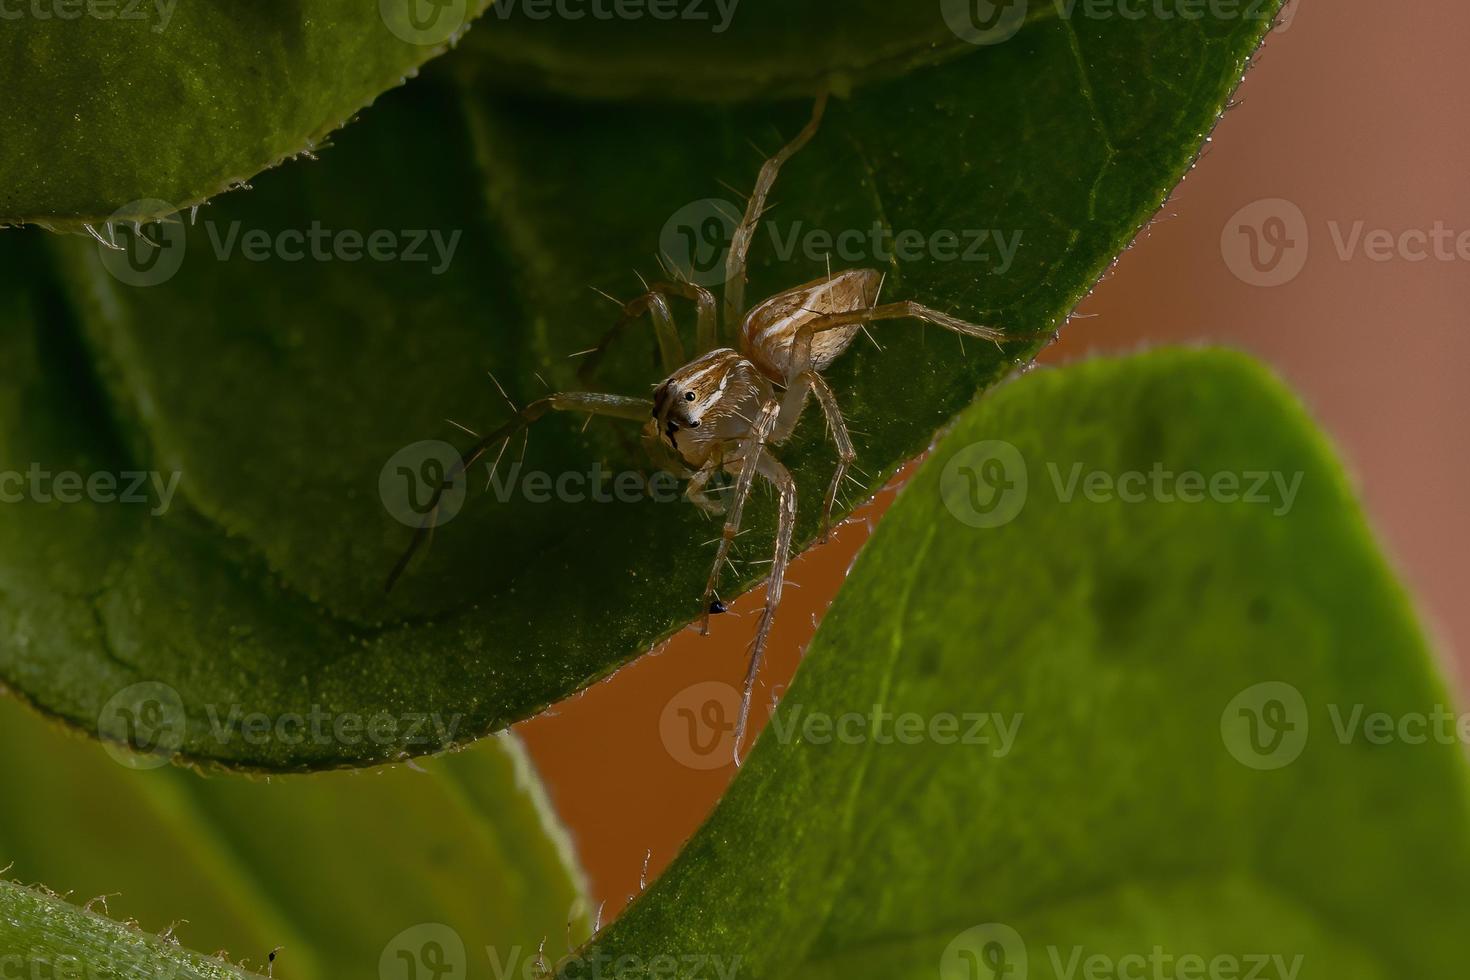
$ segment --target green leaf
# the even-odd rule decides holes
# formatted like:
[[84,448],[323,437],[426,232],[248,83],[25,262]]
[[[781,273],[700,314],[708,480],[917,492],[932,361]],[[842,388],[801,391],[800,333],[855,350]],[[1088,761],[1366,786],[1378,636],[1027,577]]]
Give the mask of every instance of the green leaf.
[[[826,978],[990,977],[997,965],[1010,977],[1248,975],[1255,955],[1283,956],[1258,976],[1363,978],[1459,976],[1464,956],[1459,927],[1470,917],[1470,790],[1462,747],[1453,737],[1381,741],[1348,721],[1360,704],[1366,717],[1432,718],[1451,702],[1405,596],[1384,565],[1338,463],[1295,399],[1253,361],[1222,351],[1170,351],[1034,374],[996,391],[962,416],[900,496],[861,555],[771,722],[724,799],[668,871],[561,976],[632,976],[661,956],[739,959],[740,976]],[[1187,971],[1183,957],[1232,957],[1239,973]],[[1158,968],[1124,958],[1158,949],[1178,966]],[[972,715],[1002,719],[1008,742],[992,719],[970,739]],[[1254,473],[1271,478],[1254,494]]]
[[[152,757],[137,757],[65,734],[10,699],[0,699],[0,769],[10,787],[23,787],[25,805],[0,808],[0,866],[18,880],[41,881],[79,901],[106,894],[108,913],[200,949],[225,949],[264,972],[268,952],[283,946],[276,968],[295,980],[352,976],[405,980],[432,972],[426,958],[442,957],[461,977],[491,978],[495,963],[529,964],[543,939],[551,961],[565,951],[569,931],[585,929],[588,911],[568,845],[544,801],[535,775],[514,737],[495,738],[460,754],[425,760],[423,768],[297,776],[261,782],[235,778],[202,778]],[[32,914],[8,944],[0,914],[0,952],[20,951],[50,930]],[[82,956],[99,949],[67,930],[37,948]],[[68,908],[59,918],[87,922],[93,917]]]
[[451,0],[425,9],[415,22],[410,0],[314,0],[309,9],[295,4],[193,3],[170,0],[67,0],[7,5],[0,42],[0,225],[27,222],[73,232],[111,220],[145,220],[202,202],[291,157],[319,149],[329,133],[444,48],[490,0]]
[[[976,52],[972,46],[947,21],[965,22],[971,0],[934,0],[917,17],[914,6],[873,0],[852,0],[838,9],[822,3],[776,3],[753,0],[685,0],[664,4],[678,12],[675,17],[642,16],[566,19],[552,23],[535,0],[501,0],[488,10],[481,28],[470,33],[455,67],[473,71],[479,79],[505,87],[548,90],[589,99],[669,99],[728,102],[780,97],[813,96],[825,86],[843,90],[862,83],[899,76],[912,69]],[[1001,3],[994,29],[985,38],[992,44],[1003,44],[1025,21],[1055,17],[1061,0],[1026,2]],[[1272,9],[1264,4],[1255,14],[1268,19]]]
[[[50,712],[93,731],[110,698],[134,682],[161,681],[180,693],[182,729],[171,749],[188,758],[270,770],[362,765],[460,743],[528,716],[612,671],[694,617],[716,531],[694,508],[640,494],[636,504],[571,498],[535,503],[517,479],[503,502],[475,471],[468,500],[390,599],[380,589],[409,532],[386,508],[424,462],[422,440],[470,441],[446,417],[483,431],[510,411],[485,373],[492,371],[517,403],[578,384],[576,353],[595,344],[617,312],[587,287],[630,298],[683,227],[699,230],[722,180],[748,188],[761,161],[750,140],[770,151],[807,119],[809,103],[712,108],[637,102],[598,106],[507,96],[485,85],[426,80],[384,100],[316,165],[282,169],[175,226],[153,228],[167,253],[133,242],[152,272],[82,240],[57,243],[51,267],[11,280],[5,357],[5,469],[146,470],[179,482],[171,508],[44,504],[0,508],[0,615],[25,641],[0,650],[0,677]],[[859,241],[836,264],[883,266],[886,298],[913,298],[1024,337],[1000,350],[911,322],[880,324],[828,372],[858,442],[861,499],[928,443],[938,426],[1041,346],[1190,166],[1266,26],[1263,20],[1072,21],[1036,18],[1009,41],[862,87],[832,105],[817,138],[783,170],[770,223],[755,241],[751,300],[824,274],[829,258],[811,233],[888,231],[925,244],[900,261]],[[369,745],[293,746],[212,739],[206,715],[235,704],[250,712],[459,716],[457,730],[417,744],[400,735]],[[641,472],[648,466],[626,425],[559,416],[536,425],[520,473]],[[798,542],[811,540],[834,457],[820,422],[809,420],[781,453],[803,490]],[[642,326],[611,352],[595,384],[639,395],[660,377]],[[758,499],[724,589],[731,596],[764,575],[774,508]],[[342,233],[387,233],[427,261],[344,260]],[[292,259],[318,232],[326,260]],[[503,483],[523,451],[514,445],[500,469]],[[1016,246],[1002,261],[987,230]],[[936,10],[908,14],[931,30]]]
[[0,880],[0,964],[13,976],[83,976],[107,980],[141,977],[171,977],[204,980],[227,980],[256,977],[224,961],[190,952],[163,939],[111,921],[94,912],[78,909],[55,897]]

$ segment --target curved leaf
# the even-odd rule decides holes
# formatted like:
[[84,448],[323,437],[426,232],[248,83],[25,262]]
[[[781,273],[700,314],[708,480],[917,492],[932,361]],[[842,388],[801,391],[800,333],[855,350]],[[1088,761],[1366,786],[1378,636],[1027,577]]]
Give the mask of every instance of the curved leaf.
[[[349,976],[410,980],[440,953],[425,946],[437,942],[458,977],[490,977],[493,970],[483,951],[530,962],[543,940],[553,961],[565,949],[569,930],[584,928],[588,911],[563,834],[541,798],[536,776],[514,738],[493,739],[464,753],[428,760],[423,769],[299,776],[267,781],[204,777],[164,765],[164,760],[100,747],[56,730],[10,699],[0,700],[0,770],[8,787],[22,787],[26,805],[0,809],[0,865],[18,880],[41,881],[78,899],[107,895],[106,911],[201,949],[224,949],[265,971],[268,951],[282,947],[276,970],[295,980]],[[57,936],[55,951],[84,954]],[[0,942],[3,953],[25,949]]]
[[[0,652],[0,677],[51,712],[92,730],[110,697],[133,682],[162,681],[180,693],[180,755],[269,770],[358,765],[444,747],[520,720],[604,675],[691,619],[708,567],[711,524],[691,507],[635,492],[633,502],[597,502],[592,474],[646,470],[632,434],[612,423],[555,416],[537,425],[520,470],[577,477],[571,493],[540,503],[519,479],[500,500],[477,469],[462,511],[389,600],[380,585],[409,535],[384,502],[401,502],[425,462],[423,440],[469,441],[444,416],[482,430],[509,412],[488,371],[520,402],[578,383],[574,354],[595,344],[616,312],[587,287],[631,297],[659,253],[705,227],[721,178],[748,187],[760,162],[748,139],[772,148],[806,119],[808,104],[676,109],[663,104],[587,105],[514,98],[468,83],[417,86],[386,99],[318,165],[271,172],[252,191],[155,230],[161,249],[134,242],[141,265],[117,265],[117,253],[72,240],[56,245],[55,293],[12,299],[11,345],[0,365],[18,399],[6,408],[8,468],[147,470],[178,485],[170,510],[20,504],[0,511],[0,615],[22,625],[26,642]],[[1258,20],[1112,22],[1037,18],[1007,43],[861,88],[833,105],[817,137],[783,172],[771,218],[756,242],[752,300],[824,273],[830,256],[823,235],[842,235],[837,263],[884,267],[886,298],[914,298],[1032,339],[1057,326],[1190,166],[1266,25]],[[828,373],[858,439],[861,499],[928,442],[937,426],[1040,345],[1029,339],[997,350],[906,321],[878,326]],[[366,746],[221,745],[206,725],[210,709],[239,704],[247,711],[461,715],[457,733],[422,744],[400,735]],[[811,538],[833,459],[820,424],[810,420],[781,453],[804,489],[799,541]],[[642,327],[611,353],[595,383],[636,395],[659,377]],[[772,508],[757,501],[726,589],[746,588],[763,574]],[[75,400],[99,381],[106,394],[97,405]],[[385,260],[366,254],[376,232]],[[704,241],[684,258],[708,260]]]
[[741,976],[856,978],[1138,976],[1455,977],[1463,956],[1457,928],[1470,916],[1470,789],[1462,746],[1452,738],[1400,739],[1344,718],[1439,718],[1450,701],[1404,595],[1377,552],[1338,464],[1295,400],[1252,361],[1219,351],[1171,351],[1029,375],[987,397],[961,418],[906,487],[855,565],[782,702],[726,797],[667,871],[560,976],[652,977],[651,964],[674,956],[688,978],[737,962]]
[[41,2],[6,4],[0,43],[0,224],[33,223],[60,230],[81,231],[84,224],[151,219],[210,198],[293,156],[324,146],[327,135],[447,46],[490,0],[453,0],[420,6],[417,0],[315,0],[310,4],[192,3],[175,0]]

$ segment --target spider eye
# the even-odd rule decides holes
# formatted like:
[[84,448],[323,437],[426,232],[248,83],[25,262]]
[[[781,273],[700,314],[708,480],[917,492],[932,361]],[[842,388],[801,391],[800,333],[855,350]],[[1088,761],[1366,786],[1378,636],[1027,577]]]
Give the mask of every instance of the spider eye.
[[692,420],[688,423],[688,427],[693,428],[699,428],[700,424],[699,420]]
[[694,392],[690,391],[685,393],[685,400],[690,402],[694,401],[696,397]]

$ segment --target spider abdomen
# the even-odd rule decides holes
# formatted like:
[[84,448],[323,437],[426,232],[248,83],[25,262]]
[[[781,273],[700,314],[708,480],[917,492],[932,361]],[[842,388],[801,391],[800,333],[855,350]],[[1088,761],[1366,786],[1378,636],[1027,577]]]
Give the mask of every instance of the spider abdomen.
[[827,330],[811,335],[811,363],[803,366],[795,346],[802,327],[826,315],[859,311],[875,306],[883,273],[872,269],[854,269],[809,282],[771,297],[751,310],[740,329],[744,352],[768,378],[784,383],[805,368],[821,372],[846,350],[860,328],[856,325]]

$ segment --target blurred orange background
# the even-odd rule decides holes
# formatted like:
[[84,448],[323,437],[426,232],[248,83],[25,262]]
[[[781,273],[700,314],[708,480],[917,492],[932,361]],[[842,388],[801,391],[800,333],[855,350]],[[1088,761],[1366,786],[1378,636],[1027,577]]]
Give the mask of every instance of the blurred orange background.
[[[1470,32],[1470,6],[1450,2],[1389,6],[1359,0],[1299,1],[1266,45],[1199,165],[1041,359],[1046,365],[1157,343],[1217,342],[1244,348],[1269,362],[1293,385],[1340,448],[1384,547],[1413,593],[1450,670],[1462,665],[1470,644],[1470,604],[1463,602],[1470,522],[1458,500],[1470,468],[1464,452],[1470,412],[1461,374],[1470,368],[1470,337],[1462,327],[1470,301],[1470,128],[1463,124],[1470,70],[1463,49]],[[541,717],[518,726],[575,841],[606,923],[638,889],[645,858],[654,877],[700,824],[735,773],[724,750],[704,752],[667,726],[679,706],[705,697],[691,686],[714,681],[739,686],[761,593],[752,593],[715,620],[709,638],[686,630],[664,648]],[[775,627],[755,714],[786,684],[868,531],[895,494],[890,487],[830,542],[797,560]],[[1447,254],[1434,255],[1436,229]],[[1468,243],[1455,255],[1455,235]]]

